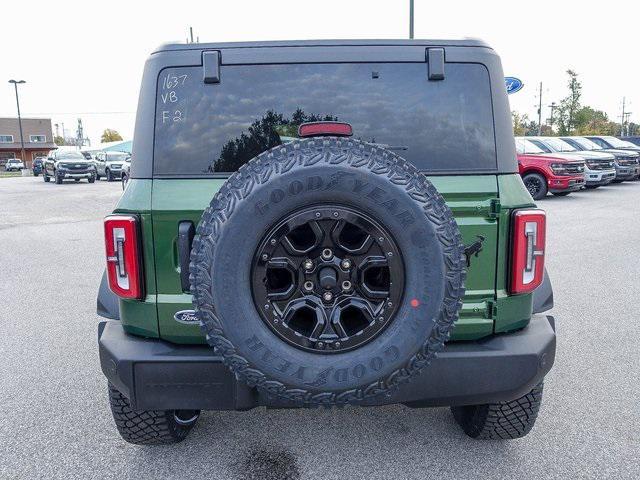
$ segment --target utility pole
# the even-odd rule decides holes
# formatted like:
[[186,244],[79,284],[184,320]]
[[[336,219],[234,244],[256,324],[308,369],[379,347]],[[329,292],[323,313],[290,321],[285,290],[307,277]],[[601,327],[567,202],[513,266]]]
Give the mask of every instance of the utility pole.
[[626,99],[627,98],[623,97],[622,105],[621,124],[621,131],[620,135],[623,136],[624,136],[624,132],[625,114],[625,105]]
[[56,133],[56,137],[59,137],[59,125],[60,124],[56,123],[54,124]]
[[190,43],[194,43],[193,34],[193,28],[191,27],[189,27],[190,33]]
[[538,117],[538,136],[542,136],[542,88],[543,84],[544,83],[540,82],[539,89],[539,96]]
[[409,27],[409,38],[412,39],[414,38],[414,0],[410,0],[410,4]]
[[626,111],[624,115],[624,121],[623,126],[624,124],[623,132],[622,136],[628,136],[629,134],[629,118],[632,113],[633,112]]
[[63,144],[64,146],[66,138],[65,135],[65,131],[64,122],[61,122],[62,130],[62,134]]
[[18,87],[17,89],[18,84],[22,84],[27,83],[23,80],[17,80],[12,79],[8,82],[14,84],[17,108],[19,127],[20,138],[21,148],[21,159],[25,168],[21,171],[24,177],[28,171],[26,168],[27,166],[26,153],[25,153],[23,133],[21,118],[20,107],[19,102]]
[[557,106],[555,102],[553,102],[549,105],[550,111],[550,116],[549,121],[550,127],[553,131],[554,117],[554,111]]

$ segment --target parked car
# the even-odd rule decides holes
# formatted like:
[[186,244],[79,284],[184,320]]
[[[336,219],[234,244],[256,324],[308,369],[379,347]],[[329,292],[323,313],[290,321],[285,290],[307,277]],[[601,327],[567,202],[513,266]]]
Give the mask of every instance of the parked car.
[[44,159],[43,157],[36,157],[32,163],[32,172],[35,177],[42,173],[43,169],[43,165]]
[[129,155],[125,160],[125,161],[122,166],[121,180],[123,191],[126,186],[129,179],[129,175],[131,162],[131,156]]
[[546,153],[585,161],[585,188],[592,189],[608,184],[614,181],[617,173],[615,163],[615,157],[609,154],[594,152],[579,152],[572,146],[556,137],[527,137],[528,140]]
[[622,171],[627,170],[633,174],[627,178],[617,176],[616,181],[621,181],[625,179],[637,179],[640,174],[640,165],[639,161],[640,153],[627,149],[618,149],[604,148],[585,137],[573,136],[569,137],[558,137],[571,145],[579,151],[602,152],[611,154],[615,156],[616,169]]
[[594,142],[603,148],[608,149],[627,149],[635,151],[640,151],[640,147],[634,143],[626,140],[622,140],[613,136],[596,136],[588,135],[584,137]]
[[24,164],[21,159],[14,158],[10,158],[5,165],[5,169],[7,172],[14,171],[19,171],[25,168]]
[[[472,438],[507,439],[525,436],[532,428],[540,408],[544,378],[555,360],[555,320],[537,313],[551,307],[551,288],[544,275],[546,217],[523,187],[515,156],[510,111],[499,56],[481,41],[398,41],[341,41],[169,45],[160,48],[144,69],[136,127],[136,166],[116,208],[104,221],[106,275],[98,297],[98,313],[112,319],[99,324],[98,349],[115,426],[126,441],[139,444],[175,443],[184,439],[195,425],[201,410],[246,410],[257,406],[300,407],[405,403],[413,407],[450,406],[456,423]],[[280,136],[297,138],[284,145]],[[177,101],[167,106],[169,91]]]
[[639,148],[640,148],[640,136],[630,136],[626,137],[620,137],[619,139],[623,141],[628,142]]
[[519,171],[526,188],[535,200],[542,200],[549,192],[557,196],[565,196],[584,187],[584,172],[585,162],[581,160],[571,159],[548,154],[533,145],[527,147],[523,139],[516,139],[516,148],[518,160]]
[[82,179],[87,179],[89,183],[94,183],[96,178],[96,172],[95,167],[92,162],[87,160],[79,151],[63,151],[53,150],[49,152],[47,159],[43,163],[43,178],[45,182],[49,182],[53,178],[56,184],[62,184],[65,179],[72,179],[78,182]]
[[111,182],[112,181],[121,178],[122,171],[122,167],[128,158],[130,158],[130,154],[125,152],[105,151],[101,152],[97,152],[94,156],[93,160],[97,171],[97,178],[106,177],[107,181]]

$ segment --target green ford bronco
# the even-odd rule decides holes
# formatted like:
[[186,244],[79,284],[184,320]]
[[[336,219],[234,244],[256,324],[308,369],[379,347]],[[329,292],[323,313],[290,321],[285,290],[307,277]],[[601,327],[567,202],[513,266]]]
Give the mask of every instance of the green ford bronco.
[[518,438],[532,430],[541,402],[543,380],[555,358],[555,327],[553,317],[538,314],[552,307],[552,291],[544,270],[545,214],[535,206],[518,173],[509,108],[499,56],[481,41],[324,41],[166,45],[154,52],[146,63],[138,106],[129,182],[112,215],[105,218],[106,270],[98,297],[98,313],[107,318],[98,329],[101,368],[108,380],[109,399],[117,428],[124,439],[137,444],[173,443],[185,438],[203,410],[401,404],[416,408],[448,405],[461,428],[473,438]]

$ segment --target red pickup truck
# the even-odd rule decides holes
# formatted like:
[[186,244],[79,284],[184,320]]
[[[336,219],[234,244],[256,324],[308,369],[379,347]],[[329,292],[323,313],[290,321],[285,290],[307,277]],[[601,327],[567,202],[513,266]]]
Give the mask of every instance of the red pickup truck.
[[519,172],[528,191],[535,200],[539,200],[545,197],[548,192],[558,196],[565,196],[584,187],[584,161],[571,160],[550,155],[530,154],[518,154]]

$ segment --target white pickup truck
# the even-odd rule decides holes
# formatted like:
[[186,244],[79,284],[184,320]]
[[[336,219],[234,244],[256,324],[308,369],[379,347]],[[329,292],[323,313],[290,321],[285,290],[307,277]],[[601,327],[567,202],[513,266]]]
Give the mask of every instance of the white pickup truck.
[[7,172],[12,171],[19,171],[25,168],[24,163],[19,159],[14,158],[12,159],[8,159],[6,164],[5,165],[5,169]]

